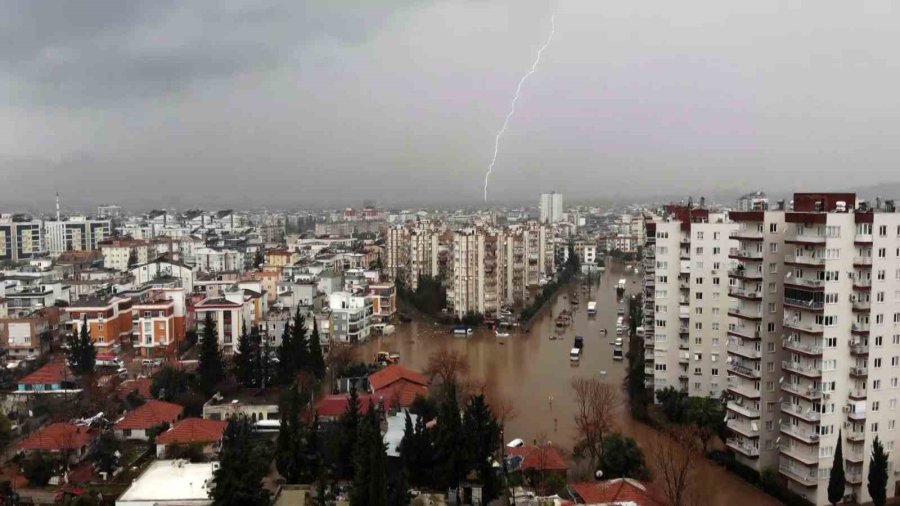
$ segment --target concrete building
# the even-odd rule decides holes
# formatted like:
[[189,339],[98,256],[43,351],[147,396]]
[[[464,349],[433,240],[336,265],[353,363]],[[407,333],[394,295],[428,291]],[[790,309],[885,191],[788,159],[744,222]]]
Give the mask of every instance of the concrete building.
[[213,273],[217,272],[236,271],[240,272],[245,270],[245,260],[243,252],[226,249],[216,249],[204,247],[196,249],[193,255],[196,264],[202,272],[206,272]]
[[367,290],[373,302],[373,317],[375,322],[387,322],[391,321],[397,310],[397,304],[396,287],[394,283],[376,283],[368,285]]
[[133,481],[126,491],[116,501],[116,506],[180,506],[184,505],[205,506],[213,504],[211,493],[214,486],[214,474],[219,462],[191,463],[186,460],[158,460],[151,463],[141,475]]
[[769,205],[768,199],[765,193],[757,191],[757,192],[748,193],[740,197],[737,202],[737,211],[763,211],[768,209]]
[[99,243],[99,248],[102,253],[104,261],[104,267],[108,269],[113,269],[122,272],[127,272],[132,266],[132,262],[137,265],[147,263],[150,249],[148,241],[133,239],[115,239],[103,241]]
[[174,259],[168,255],[162,255],[144,264],[132,267],[130,271],[136,285],[142,285],[150,283],[157,279],[170,277],[179,279],[182,287],[189,293],[194,292],[194,285],[198,268]]
[[655,260],[652,296],[654,310],[652,360],[650,350],[645,355],[653,365],[652,375],[654,391],[673,387],[692,396],[718,397],[726,386],[727,333],[729,308],[728,285],[729,253],[737,243],[728,237],[738,227],[724,216],[702,208],[694,209],[684,206],[668,206],[663,216],[654,220],[655,240]]
[[413,291],[417,288],[419,279],[424,276],[435,277],[440,276],[440,237],[447,229],[442,223],[425,221],[395,226],[388,229],[385,251],[386,262],[385,263],[386,271],[390,279],[394,280],[398,279],[404,281]]
[[563,195],[555,192],[541,194],[539,203],[540,213],[540,222],[552,224],[559,222],[563,219]]
[[110,220],[97,220],[84,217],[71,217],[65,220],[44,221],[44,233],[47,253],[55,257],[66,251],[83,251],[99,249],[99,243],[110,237],[112,230]]
[[185,290],[181,288],[155,290],[153,294],[149,300],[134,304],[133,311],[136,318],[135,323],[133,344],[137,354],[144,357],[175,357],[179,343],[185,339],[186,333],[186,305]]
[[129,298],[113,296],[105,298],[84,299],[73,302],[71,306],[64,308],[70,321],[70,334],[79,335],[86,318],[89,334],[98,352],[108,353],[124,344],[131,342],[132,329],[133,325],[132,312],[133,301]]
[[26,219],[20,216],[10,216],[0,216],[0,261],[18,261],[38,257],[45,254],[42,225],[40,221]]
[[243,303],[233,301],[223,297],[210,297],[195,305],[195,309],[198,335],[202,337],[206,323],[207,314],[210,315],[215,326],[218,343],[224,354],[231,355],[237,347],[239,338],[244,324],[244,318]]
[[329,296],[330,320],[331,335],[333,340],[350,343],[365,342],[371,333],[371,326],[374,310],[373,298],[369,296],[359,296],[344,292],[335,292]]

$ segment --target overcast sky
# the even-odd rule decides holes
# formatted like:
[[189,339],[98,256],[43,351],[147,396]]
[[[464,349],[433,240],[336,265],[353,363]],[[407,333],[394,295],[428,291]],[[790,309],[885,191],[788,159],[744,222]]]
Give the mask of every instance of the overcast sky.
[[114,0],[7,0],[0,3],[0,97],[0,176],[0,207],[51,204],[55,190],[71,205],[112,201],[135,209],[155,206],[350,205],[370,198],[386,204],[479,202],[495,134],[502,123],[516,85],[549,33],[551,10],[556,9],[556,36],[535,75],[527,82],[500,151],[489,189],[491,203],[536,199],[539,192],[555,189],[577,199],[726,190],[811,190],[900,180],[896,170],[900,152],[900,12],[893,2],[757,0],[750,2],[639,0],[313,0],[203,2]]

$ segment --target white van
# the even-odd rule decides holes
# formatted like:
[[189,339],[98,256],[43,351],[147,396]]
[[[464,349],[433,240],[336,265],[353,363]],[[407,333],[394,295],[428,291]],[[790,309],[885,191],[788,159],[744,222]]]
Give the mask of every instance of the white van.
[[570,361],[572,362],[576,362],[580,361],[581,352],[582,352],[581,348],[572,348],[570,352]]

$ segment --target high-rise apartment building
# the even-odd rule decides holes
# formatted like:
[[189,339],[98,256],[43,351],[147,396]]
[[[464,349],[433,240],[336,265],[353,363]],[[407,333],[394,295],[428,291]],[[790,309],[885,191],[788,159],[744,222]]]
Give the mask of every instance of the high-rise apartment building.
[[36,220],[12,216],[0,218],[0,261],[17,261],[41,256],[45,253],[41,222]]
[[440,275],[440,239],[445,230],[444,225],[436,222],[417,222],[412,224],[394,226],[388,229],[385,250],[386,260],[385,264],[388,276],[392,279],[400,279],[406,282],[412,290],[416,290],[420,276],[436,277]]
[[44,232],[47,252],[52,256],[57,256],[66,251],[86,251],[99,249],[98,244],[111,236],[111,222],[107,220],[98,220],[81,217],[73,217],[66,220],[44,221]]
[[540,223],[546,223],[553,224],[562,220],[563,210],[563,195],[559,193],[554,192],[550,193],[545,193],[541,195],[539,204],[540,212]]
[[692,396],[718,397],[725,388],[727,379],[727,336],[729,305],[728,284],[729,254],[736,242],[730,237],[736,227],[724,214],[712,213],[707,209],[668,205],[663,216],[655,219],[648,229],[654,232],[652,257],[653,269],[646,293],[653,301],[653,324],[649,328],[653,337],[652,353],[648,348],[645,354],[648,366],[652,363],[653,389],[657,390],[673,387]]

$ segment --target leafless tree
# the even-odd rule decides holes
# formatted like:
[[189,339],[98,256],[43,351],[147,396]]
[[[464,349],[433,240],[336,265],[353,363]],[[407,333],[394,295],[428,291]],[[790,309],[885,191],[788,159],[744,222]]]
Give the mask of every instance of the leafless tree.
[[338,343],[332,343],[328,354],[326,358],[326,363],[334,372],[335,378],[340,377],[342,373],[348,366],[354,362],[355,358],[355,349],[351,346]]
[[651,448],[651,465],[654,469],[657,485],[664,496],[672,506],[689,506],[697,503],[699,497],[695,480],[697,473],[697,466],[702,459],[697,436],[694,429],[690,427],[678,427],[658,436]]
[[604,436],[613,429],[615,412],[622,403],[621,395],[617,388],[609,384],[605,384],[594,378],[574,378],[571,383],[575,394],[575,422],[577,433],[576,454],[582,454],[586,451],[589,456],[592,469],[596,466],[602,456],[602,445]]
[[432,353],[429,358],[428,363],[423,372],[428,377],[432,384],[432,393],[439,399],[443,399],[448,386],[452,385],[457,388],[457,393],[462,386],[462,396],[457,398],[465,398],[470,391],[470,384],[463,385],[462,379],[469,373],[469,365],[464,354],[459,351],[443,348]]

